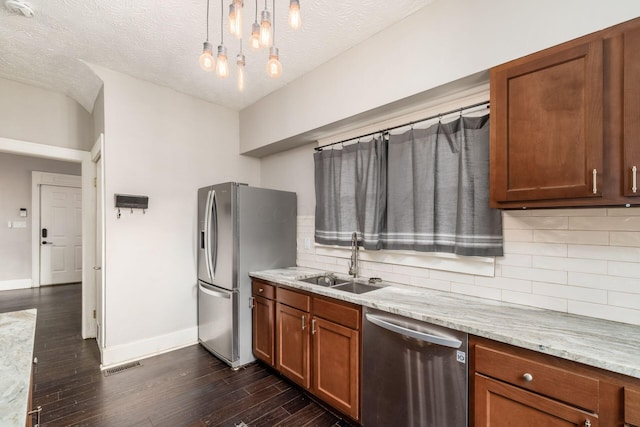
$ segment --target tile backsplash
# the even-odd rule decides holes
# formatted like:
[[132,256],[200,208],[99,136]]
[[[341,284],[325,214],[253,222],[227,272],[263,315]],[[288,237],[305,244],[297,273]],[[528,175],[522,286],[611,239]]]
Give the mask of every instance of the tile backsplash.
[[[503,222],[505,249],[504,257],[496,257],[493,277],[477,274],[468,274],[418,266],[406,266],[400,261],[404,256],[388,250],[383,262],[361,261],[361,276],[370,277],[375,276],[394,282],[582,315],[640,325],[640,208],[557,209],[510,211],[503,211]],[[329,252],[313,243],[314,216],[299,216],[297,265],[347,273],[349,250]]]

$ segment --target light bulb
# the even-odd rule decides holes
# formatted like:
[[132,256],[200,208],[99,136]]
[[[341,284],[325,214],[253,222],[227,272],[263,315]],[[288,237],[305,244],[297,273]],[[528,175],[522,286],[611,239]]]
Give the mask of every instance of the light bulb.
[[217,75],[221,78],[226,78],[229,73],[229,69],[227,57],[227,50],[223,45],[219,45],[218,48],[216,70]]
[[238,39],[242,38],[242,14],[243,4],[242,0],[234,0],[235,12],[236,12],[235,17],[236,23],[235,25],[236,29],[236,35]]
[[252,49],[257,50],[261,47],[260,42],[260,25],[256,22],[254,22],[252,26],[252,30],[250,40],[250,45]]
[[240,39],[242,35],[242,1],[233,1],[229,6],[229,32],[233,35]]
[[293,29],[299,29],[301,25],[301,21],[300,8],[299,0],[290,0],[289,15],[288,14],[289,22],[289,26]]
[[245,77],[245,55],[241,53],[240,52],[237,56],[237,62],[236,60],[238,73],[237,75],[238,81],[237,80],[238,89],[241,93],[244,89]]
[[271,47],[268,61],[266,66],[267,74],[272,78],[277,78],[281,75],[282,71],[282,66],[279,60],[279,52],[277,47]]
[[233,3],[229,5],[229,32],[233,35],[237,36],[238,34],[237,19],[237,13],[235,3]]
[[208,42],[204,42],[203,52],[199,58],[199,63],[202,69],[208,72],[212,71],[215,67],[215,60],[212,55],[212,45]]
[[261,47],[271,47],[272,43],[272,34],[271,15],[269,11],[265,9],[266,10],[262,11],[260,27],[260,43]]

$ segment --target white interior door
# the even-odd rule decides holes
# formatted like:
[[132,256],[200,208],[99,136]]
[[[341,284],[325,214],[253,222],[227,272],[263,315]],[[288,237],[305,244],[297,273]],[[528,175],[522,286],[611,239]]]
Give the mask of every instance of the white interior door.
[[82,203],[81,188],[45,185],[41,185],[40,190],[40,251],[40,281],[42,285],[47,285],[80,282],[82,278],[82,239],[81,228],[82,218],[81,207]]
[[95,271],[96,295],[96,317],[97,329],[96,333],[98,345],[102,350],[104,347],[104,308],[103,310],[104,299],[102,262],[103,258],[103,166],[102,155],[96,162],[96,233],[95,237],[96,251],[94,271]]

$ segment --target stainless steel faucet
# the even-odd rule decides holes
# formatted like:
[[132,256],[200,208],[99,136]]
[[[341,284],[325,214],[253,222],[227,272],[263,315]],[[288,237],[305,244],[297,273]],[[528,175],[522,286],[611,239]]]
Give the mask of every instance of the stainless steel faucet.
[[357,233],[353,231],[351,241],[351,257],[349,265],[349,274],[355,278],[357,278],[358,273],[358,269],[359,251]]

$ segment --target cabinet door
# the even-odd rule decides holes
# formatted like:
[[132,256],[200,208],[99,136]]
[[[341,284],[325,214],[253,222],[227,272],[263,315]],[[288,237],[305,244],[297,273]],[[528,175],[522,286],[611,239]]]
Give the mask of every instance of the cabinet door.
[[276,336],[277,346],[276,353],[277,361],[276,368],[284,375],[305,388],[310,388],[310,334],[308,333],[309,319],[309,313],[290,307],[278,302],[276,305],[276,321],[277,327]]
[[582,44],[548,50],[491,69],[491,166],[490,171],[491,201],[492,207],[500,207],[500,202],[514,202],[595,197],[602,196],[603,131],[603,40],[598,39]]
[[598,427],[598,416],[510,385],[476,374],[474,395],[475,401],[475,427],[524,427],[537,426],[554,427],[584,426]]
[[624,53],[624,76],[623,105],[624,111],[623,118],[624,122],[623,135],[623,192],[625,196],[640,196],[639,180],[640,168],[640,27],[623,33]]
[[253,319],[253,352],[256,358],[261,360],[271,366],[275,365],[274,350],[274,337],[275,331],[274,327],[275,307],[274,301],[257,295],[254,298],[253,311],[252,315]]
[[313,345],[313,393],[337,409],[355,419],[359,419],[359,363],[360,359],[359,348],[359,332],[314,316],[312,323]]

